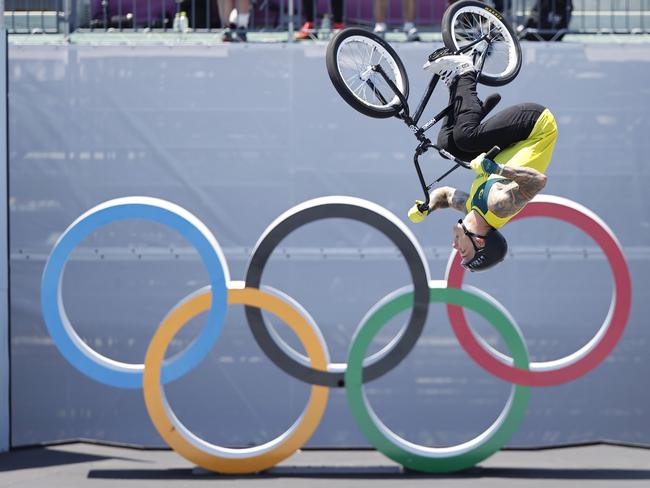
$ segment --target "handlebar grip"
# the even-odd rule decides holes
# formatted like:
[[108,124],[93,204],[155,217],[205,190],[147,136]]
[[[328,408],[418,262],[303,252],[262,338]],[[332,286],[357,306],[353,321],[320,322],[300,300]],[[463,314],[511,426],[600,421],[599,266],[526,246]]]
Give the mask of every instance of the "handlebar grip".
[[498,155],[501,150],[499,146],[495,146],[486,153],[485,158],[492,160]]

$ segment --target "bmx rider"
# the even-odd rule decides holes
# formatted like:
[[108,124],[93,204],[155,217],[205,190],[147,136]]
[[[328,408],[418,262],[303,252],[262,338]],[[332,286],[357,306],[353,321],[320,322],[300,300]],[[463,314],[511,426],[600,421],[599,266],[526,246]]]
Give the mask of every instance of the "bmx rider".
[[[506,108],[483,122],[490,105],[495,105],[499,95],[492,95],[489,103],[483,104],[476,93],[477,73],[472,58],[467,55],[444,55],[425,64],[424,69],[437,74],[448,85],[453,110],[448,114],[438,135],[437,144],[461,159],[471,161],[471,167],[477,174],[468,193],[449,187],[440,187],[431,192],[428,210],[421,211],[418,206],[423,202],[419,201],[408,211],[409,219],[415,223],[421,222],[429,213],[442,208],[453,208],[466,214],[453,228],[453,248],[460,253],[463,267],[472,271],[484,271],[503,261],[507,252],[507,242],[498,230],[520,211],[547,183],[545,172],[550,162],[557,136],[557,126],[553,115],[549,109],[534,103],[522,103]],[[493,161],[484,156],[495,145],[502,149]]]

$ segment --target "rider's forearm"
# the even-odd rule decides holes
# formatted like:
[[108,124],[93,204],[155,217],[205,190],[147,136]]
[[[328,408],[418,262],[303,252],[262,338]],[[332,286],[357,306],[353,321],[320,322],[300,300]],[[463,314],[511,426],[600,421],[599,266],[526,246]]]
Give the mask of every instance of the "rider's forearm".
[[429,209],[432,211],[443,208],[452,208],[465,213],[465,204],[468,197],[468,194],[452,187],[440,187],[433,191],[430,196]]
[[532,168],[524,167],[513,167],[505,165],[499,174],[501,176],[517,183],[521,194],[529,199],[531,199],[546,186],[547,179],[546,175]]

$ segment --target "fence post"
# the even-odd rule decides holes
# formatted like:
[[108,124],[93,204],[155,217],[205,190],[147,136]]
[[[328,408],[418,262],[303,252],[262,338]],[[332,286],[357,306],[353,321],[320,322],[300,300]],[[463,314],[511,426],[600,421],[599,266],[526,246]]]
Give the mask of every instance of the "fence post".
[[9,450],[10,446],[10,382],[9,341],[9,318],[8,253],[8,193],[7,189],[8,181],[8,121],[7,112],[8,108],[7,99],[7,33],[4,16],[5,2],[0,0],[0,63],[0,236],[0,298],[0,452]]
[[69,0],[63,0],[64,22],[64,37],[67,42],[70,36],[70,32],[71,30],[70,25],[72,16],[71,1]]
[[293,20],[294,16],[294,0],[288,0],[288,13],[287,11],[288,19],[288,42],[294,42],[294,24]]

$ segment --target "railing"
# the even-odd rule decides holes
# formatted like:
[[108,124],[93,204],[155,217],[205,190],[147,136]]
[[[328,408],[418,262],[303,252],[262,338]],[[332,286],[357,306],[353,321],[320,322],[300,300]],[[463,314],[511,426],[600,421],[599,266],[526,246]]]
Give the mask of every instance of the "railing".
[[4,0],[5,13],[4,14],[6,27],[9,33],[29,33],[33,34],[48,33],[59,33],[63,32],[64,15],[65,9],[63,4],[65,0]]
[[519,36],[530,39],[541,39],[554,40],[560,38],[566,33],[593,34],[609,34],[613,33],[630,34],[645,34],[650,33],[650,0],[516,0],[512,1],[502,0],[506,4],[503,8],[513,24],[518,27]]
[[[186,12],[189,32],[208,32],[222,28],[216,3],[222,0],[5,0],[5,22],[9,33],[47,34],[92,31],[172,31],[175,15],[182,11]],[[487,2],[496,5],[518,29],[520,36],[529,39],[558,39],[565,33],[603,33],[650,34],[650,0],[492,0]],[[289,20],[298,26],[302,20],[302,0],[293,0],[294,12],[290,16],[288,6],[289,0],[251,0],[251,14],[249,29],[253,31],[288,31]],[[439,23],[447,0],[416,0],[416,24],[423,31],[439,31]],[[373,0],[345,0],[344,21],[350,25],[373,26]],[[397,28],[401,24],[401,0],[389,0],[387,22]],[[330,0],[310,0],[315,2],[318,19],[330,11]]]

